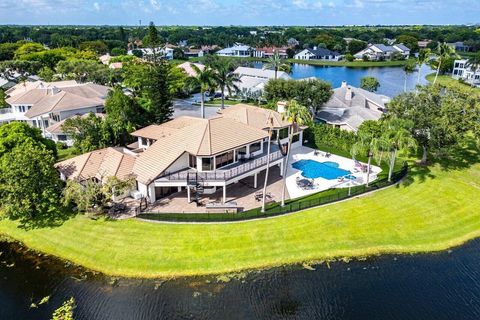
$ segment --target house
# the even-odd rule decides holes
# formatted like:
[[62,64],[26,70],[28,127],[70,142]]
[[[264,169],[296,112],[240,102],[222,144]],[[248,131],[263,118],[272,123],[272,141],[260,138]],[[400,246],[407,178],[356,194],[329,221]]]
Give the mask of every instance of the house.
[[183,63],[177,66],[177,67],[183,70],[187,75],[191,77],[195,77],[197,74],[197,73],[192,67],[192,65],[194,65],[198,68],[203,71],[205,69],[205,65],[198,63],[185,62]]
[[[57,143],[62,143],[68,146],[72,146],[74,142],[70,136],[63,131],[62,127],[67,119],[71,119],[76,117],[80,117],[84,118],[88,117],[91,113],[86,113],[84,114],[78,114],[54,123],[45,129],[45,136],[50,139]],[[93,113],[98,118],[105,118],[106,115],[102,113]]]
[[460,79],[468,83],[476,86],[480,86],[480,65],[476,70],[468,64],[468,59],[459,59],[454,61],[454,66],[452,74],[452,78],[456,79]]
[[308,48],[303,50],[296,54],[295,53],[294,59],[299,60],[311,60],[334,61],[339,61],[342,57],[340,53],[324,48],[319,48],[315,47],[312,49]]
[[[238,67],[233,73],[237,74],[240,80],[237,84],[240,91],[258,92],[262,91],[266,83],[270,80],[275,78],[275,70],[253,68],[245,67]],[[288,80],[291,77],[285,72],[281,71],[277,71],[276,79],[284,79]]]
[[386,110],[386,104],[391,100],[386,96],[376,94],[363,89],[354,87],[349,85],[344,81],[340,87],[333,90],[334,92],[330,99],[321,109],[316,116],[317,121],[349,131],[357,131],[360,125],[367,120],[379,120]]
[[46,82],[40,81],[31,83],[19,84],[7,91],[8,97],[6,101],[10,107],[10,112],[4,114],[0,114],[0,123],[4,122],[19,121],[26,122],[35,127],[41,129],[44,136],[49,137],[46,130],[49,126],[75,115],[90,113],[103,113],[105,101],[109,89],[108,87],[91,83],[80,84],[75,81]]
[[189,58],[198,57],[203,57],[205,53],[204,52],[204,51],[200,49],[190,48],[188,49],[183,51],[185,56],[185,57]]
[[260,48],[256,48],[253,52],[253,56],[259,58],[268,58],[273,56],[277,52],[281,58],[285,59],[288,58],[287,50],[288,48],[267,47],[264,47]]
[[168,46],[163,46],[165,47],[149,48],[139,48],[126,51],[128,55],[133,55],[133,50],[138,50],[142,52],[142,57],[147,58],[154,55],[155,54],[168,60],[174,59],[173,58],[173,53],[174,49]]
[[235,44],[234,46],[222,49],[216,52],[216,54],[220,56],[235,57],[250,57],[252,53],[253,49],[249,46],[240,44]]
[[[93,178],[101,179],[110,174],[135,177],[137,190],[132,192],[140,195],[151,203],[173,194],[181,198],[185,198],[188,203],[222,189],[222,202],[225,203],[227,198],[227,186],[234,185],[246,178],[253,178],[253,187],[257,187],[259,183],[257,175],[267,168],[267,148],[268,130],[271,126],[273,133],[269,163],[270,167],[278,166],[283,167],[285,159],[280,148],[284,148],[288,138],[287,134],[291,124],[283,120],[282,115],[276,111],[247,105],[239,104],[226,109],[217,117],[206,119],[183,116],[159,125],[152,125],[133,132],[132,136],[137,137],[136,149],[129,151],[109,148],[100,150],[99,154],[89,153],[58,163],[57,167],[63,179]],[[294,142],[291,148],[296,148],[302,145],[303,135],[303,128],[295,128]]]
[[369,60],[381,60],[388,59],[395,53],[401,54],[404,58],[408,58],[410,55],[410,49],[401,43],[399,44],[395,44],[391,46],[382,44],[369,44],[366,49],[362,50],[353,56],[357,59],[363,59],[364,56],[368,57]]
[[217,45],[203,45],[202,44],[201,49],[204,53],[205,54],[210,54],[215,52],[219,50],[221,48]]
[[455,51],[459,51],[466,52],[470,51],[470,46],[464,44],[464,42],[458,41],[459,42],[449,43],[446,44],[455,50]]

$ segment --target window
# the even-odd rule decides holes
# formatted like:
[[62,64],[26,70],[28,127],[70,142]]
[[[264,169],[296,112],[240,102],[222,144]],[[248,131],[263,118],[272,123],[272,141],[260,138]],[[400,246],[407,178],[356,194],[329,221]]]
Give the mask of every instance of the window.
[[65,135],[59,135],[57,136],[59,141],[66,141],[67,140],[67,136]]
[[148,141],[147,143],[148,139],[147,138],[141,137],[141,145],[146,146],[148,145]]
[[197,160],[196,156],[190,154],[189,157],[189,167],[193,168],[197,168]]
[[214,164],[213,157],[209,157],[207,158],[202,158],[202,171],[213,171],[214,169]]
[[278,130],[272,130],[272,132],[271,141],[275,141],[277,138],[278,134]]
[[234,153],[233,151],[229,151],[220,155],[216,156],[215,163],[216,161],[216,167],[217,169],[232,163],[234,162]]
[[261,142],[256,142],[258,143],[251,144],[250,147],[250,153],[253,153],[257,151],[261,150]]
[[299,141],[299,139],[300,135],[298,134],[294,134],[296,135],[293,135],[292,139],[292,143],[296,143],[295,142]]

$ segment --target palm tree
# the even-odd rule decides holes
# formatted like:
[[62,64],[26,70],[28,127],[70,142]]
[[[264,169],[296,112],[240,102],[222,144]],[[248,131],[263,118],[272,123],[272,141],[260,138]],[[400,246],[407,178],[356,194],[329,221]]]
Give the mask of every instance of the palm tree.
[[275,51],[273,56],[268,59],[264,66],[264,69],[273,69],[275,72],[275,79],[277,79],[277,75],[279,70],[284,71],[288,73],[290,72],[290,65],[284,62],[284,61],[280,56],[278,52],[279,51]]
[[400,119],[392,118],[385,123],[385,129],[384,134],[382,138],[389,150],[389,156],[390,160],[388,178],[388,180],[390,183],[398,152],[399,153],[407,153],[411,151],[415,151],[417,148],[417,142],[413,137],[411,133],[411,129],[412,125],[410,121]]
[[261,213],[265,212],[266,200],[266,193],[269,174],[270,161],[271,141],[272,132],[273,126],[273,119],[270,113],[268,120],[269,126],[268,136],[267,149],[267,160],[265,176],[263,191],[262,196],[262,202]]
[[233,90],[238,92],[239,90],[238,86],[236,85],[240,80],[237,74],[233,73],[230,69],[230,63],[225,60],[225,62],[219,64],[214,67],[215,77],[215,81],[217,85],[221,91],[221,108],[224,109],[225,89],[228,91],[229,95],[231,95]]
[[288,140],[286,160],[283,167],[283,179],[282,194],[281,205],[284,206],[285,204],[286,182],[287,166],[288,167],[291,148],[293,137],[296,128],[300,126],[307,125],[311,124],[312,120],[312,116],[310,112],[307,107],[299,104],[296,100],[293,99],[287,102],[283,116],[283,119],[290,123],[289,128]]
[[371,161],[374,156],[378,164],[380,163],[382,158],[385,144],[381,137],[375,135],[371,132],[366,130],[364,131],[360,130],[357,132],[358,140],[352,147],[351,153],[354,157],[360,153],[366,154],[368,158],[367,168],[366,187],[368,187],[370,178],[371,168]]
[[205,119],[205,108],[204,104],[205,100],[205,92],[211,89],[215,84],[215,76],[211,68],[206,67],[202,70],[197,65],[191,64],[192,69],[196,72],[196,76],[191,79],[200,87],[201,99],[201,117]]
[[436,57],[437,65],[437,69],[433,84],[435,85],[436,82],[440,71],[441,65],[446,62],[447,59],[451,58],[456,56],[455,49],[445,43],[439,44],[439,45],[437,49],[437,59]]
[[417,63],[419,67],[418,73],[417,84],[418,86],[420,83],[421,69],[422,65],[427,63],[430,59],[431,51],[431,49],[427,48],[425,49],[420,51],[417,59]]
[[472,85],[473,88],[475,85],[474,83],[476,74],[478,69],[480,68],[480,53],[476,53],[474,56],[470,57],[467,61],[466,66],[471,68],[472,70],[473,68],[473,77],[471,85]]
[[409,74],[415,71],[416,66],[416,62],[413,60],[408,60],[403,69],[404,71],[404,92],[407,92],[407,79]]

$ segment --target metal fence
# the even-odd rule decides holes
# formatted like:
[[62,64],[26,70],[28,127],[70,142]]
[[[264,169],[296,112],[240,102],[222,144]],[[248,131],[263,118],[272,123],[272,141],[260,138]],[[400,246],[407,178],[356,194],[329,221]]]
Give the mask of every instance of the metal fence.
[[149,213],[145,212],[138,215],[137,218],[160,221],[183,222],[220,222],[237,221],[276,216],[323,205],[347,199],[392,185],[398,182],[406,176],[408,172],[408,167],[405,162],[400,170],[393,172],[391,181],[386,177],[381,178],[373,182],[367,187],[365,185],[348,188],[330,189],[302,198],[290,200],[283,207],[278,203],[273,203],[268,205],[265,212],[261,212],[260,208],[250,210],[236,213]]

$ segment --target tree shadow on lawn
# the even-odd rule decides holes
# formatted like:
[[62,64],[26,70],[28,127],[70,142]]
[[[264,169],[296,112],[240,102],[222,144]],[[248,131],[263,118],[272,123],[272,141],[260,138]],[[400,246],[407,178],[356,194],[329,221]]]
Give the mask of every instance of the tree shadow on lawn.
[[433,179],[436,177],[431,168],[435,166],[439,166],[440,170],[444,171],[463,170],[470,168],[473,165],[480,163],[480,151],[476,143],[473,139],[468,139],[463,145],[453,149],[449,153],[434,158],[430,158],[427,165],[423,165],[419,163],[410,163],[409,173],[405,179],[401,183],[402,186],[410,186],[414,181],[422,183],[429,179]]
[[60,208],[60,210],[42,214],[34,218],[24,217],[16,219],[19,223],[18,227],[27,231],[29,230],[45,228],[53,228],[60,227],[63,223],[77,215],[77,213],[72,210],[68,208]]

